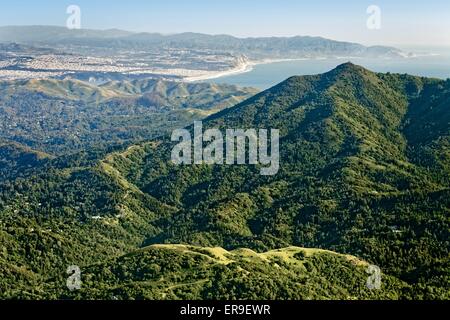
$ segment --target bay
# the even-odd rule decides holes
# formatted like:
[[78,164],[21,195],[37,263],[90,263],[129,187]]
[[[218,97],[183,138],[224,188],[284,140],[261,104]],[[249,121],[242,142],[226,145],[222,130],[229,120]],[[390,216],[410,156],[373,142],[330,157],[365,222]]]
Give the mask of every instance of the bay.
[[248,87],[255,87],[263,90],[283,81],[292,76],[297,75],[309,75],[323,73],[328,71],[345,62],[351,62],[376,72],[407,73],[413,75],[445,79],[450,78],[450,49],[448,50],[435,50],[437,53],[408,58],[375,59],[363,58],[341,58],[298,60],[286,61],[255,65],[251,71],[244,73],[218,78],[210,81],[217,83],[225,83]]

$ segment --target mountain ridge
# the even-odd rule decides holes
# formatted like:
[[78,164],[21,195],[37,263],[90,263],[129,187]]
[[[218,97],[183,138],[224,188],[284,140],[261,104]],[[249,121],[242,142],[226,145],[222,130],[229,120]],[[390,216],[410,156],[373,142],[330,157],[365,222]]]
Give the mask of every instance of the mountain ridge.
[[[261,177],[256,166],[225,166],[215,165],[175,166],[169,161],[173,144],[168,137],[112,153],[100,160],[83,165],[75,161],[67,165],[60,159],[52,160],[61,164],[51,171],[43,170],[14,181],[0,199],[0,211],[4,217],[0,222],[8,225],[7,232],[19,232],[23,238],[14,238],[16,242],[6,242],[9,247],[31,237],[30,250],[36,250],[40,242],[50,242],[63,253],[57,256],[42,254],[47,264],[59,266],[77,261],[84,266],[91,266],[113,257],[126,257],[127,253],[152,245],[188,245],[200,247],[221,247],[227,250],[246,248],[259,253],[290,246],[319,248],[352,255],[380,267],[384,274],[400,281],[389,286],[390,298],[448,299],[448,239],[450,204],[450,175],[446,147],[450,139],[448,104],[450,93],[450,82],[405,75],[375,73],[351,64],[345,64],[325,74],[291,78],[232,107],[204,119],[204,128],[280,129],[280,172],[274,177]],[[130,278],[121,272],[123,279],[130,279],[149,259],[122,263]],[[26,235],[25,225],[43,225],[53,230],[38,237]],[[122,297],[151,296],[152,291],[128,290]],[[51,235],[61,237],[61,242],[70,243],[69,249],[46,238]],[[39,262],[31,259],[28,263],[30,269],[40,272]],[[17,193],[29,195],[27,205],[17,200]],[[252,289],[248,288],[236,298],[249,297]],[[347,282],[360,281],[356,273]],[[13,219],[19,211],[21,219],[18,223]],[[106,263],[105,268],[116,265]]]
[[173,48],[181,47],[188,48],[205,48],[217,50],[229,50],[248,55],[255,59],[267,56],[304,57],[322,52],[326,56],[334,55],[381,56],[406,56],[402,51],[392,47],[382,46],[371,46],[367,47],[356,43],[332,40],[321,37],[304,36],[282,37],[256,37],[240,38],[228,35],[212,35],[197,33],[186,33],[163,35],[164,34],[142,32],[138,33],[116,30],[92,30],[88,29],[72,30],[63,27],[51,26],[5,26],[0,28],[0,41],[4,42],[43,43],[64,43],[72,39],[76,44],[80,44],[104,47],[114,41],[114,46],[125,47],[132,45],[158,44],[163,48],[169,46]]

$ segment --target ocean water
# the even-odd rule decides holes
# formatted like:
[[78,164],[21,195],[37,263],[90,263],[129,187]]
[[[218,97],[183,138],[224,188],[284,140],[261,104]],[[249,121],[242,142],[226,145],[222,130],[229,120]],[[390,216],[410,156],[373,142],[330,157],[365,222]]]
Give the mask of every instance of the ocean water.
[[227,76],[212,80],[212,82],[219,83],[225,83],[266,89],[295,75],[309,75],[323,73],[328,71],[343,63],[350,61],[355,64],[360,65],[370,70],[377,72],[406,73],[414,75],[445,79],[450,78],[450,49],[447,51],[442,50],[438,55],[421,56],[413,58],[389,59],[376,59],[354,58],[311,60],[305,60],[278,62],[254,66],[253,70],[249,72],[231,76]]

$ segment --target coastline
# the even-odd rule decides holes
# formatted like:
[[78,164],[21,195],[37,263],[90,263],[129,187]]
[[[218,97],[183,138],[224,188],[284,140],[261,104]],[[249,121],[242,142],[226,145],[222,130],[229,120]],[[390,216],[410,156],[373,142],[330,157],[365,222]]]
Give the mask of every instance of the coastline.
[[187,77],[183,79],[182,80],[182,81],[187,82],[197,82],[215,79],[233,75],[236,75],[245,73],[250,72],[252,71],[255,64],[248,62],[249,63],[244,63],[234,68],[228,70],[213,72],[211,72],[207,74],[196,76]]
[[[188,76],[180,80],[186,82],[198,82],[221,78],[236,75],[247,73],[253,71],[255,66],[275,63],[284,62],[298,61],[319,60],[325,60],[330,58],[328,57],[317,57],[313,58],[297,58],[275,59],[267,59],[248,61],[228,70],[220,71],[211,71],[206,74],[193,76]],[[400,58],[405,59],[415,59],[423,57],[427,57],[440,56],[440,54],[430,53],[423,54],[405,55]],[[351,60],[355,59],[359,59],[362,57],[342,56],[337,56],[336,59]],[[390,57],[385,59],[391,59]]]
[[296,61],[315,60],[312,58],[298,58],[294,59],[269,59],[249,61],[241,64],[231,69],[223,71],[213,72],[203,75],[187,77],[181,81],[188,82],[197,82],[210,80],[235,75],[251,72],[255,66],[260,65],[275,63],[282,62]]

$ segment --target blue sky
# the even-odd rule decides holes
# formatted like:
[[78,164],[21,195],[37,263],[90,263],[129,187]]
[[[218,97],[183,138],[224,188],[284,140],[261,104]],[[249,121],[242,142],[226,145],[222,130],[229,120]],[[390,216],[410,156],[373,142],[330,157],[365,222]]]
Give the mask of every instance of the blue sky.
[[[450,0],[409,1],[405,0],[352,0],[346,1],[318,0],[143,0],[129,0],[125,1],[113,0],[11,0],[3,1],[0,8],[0,25],[57,25],[64,26],[67,18],[66,9],[68,5],[77,4],[82,10],[82,28],[101,29],[117,28],[134,31],[142,31],[166,33],[191,32],[199,32],[213,34],[230,34],[241,37],[250,36],[273,36],[316,35],[339,40],[355,41],[366,44],[415,45],[435,45],[450,46]],[[370,30],[365,26],[368,16],[366,12],[368,5],[378,5],[381,10],[381,30]]]

